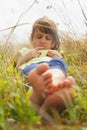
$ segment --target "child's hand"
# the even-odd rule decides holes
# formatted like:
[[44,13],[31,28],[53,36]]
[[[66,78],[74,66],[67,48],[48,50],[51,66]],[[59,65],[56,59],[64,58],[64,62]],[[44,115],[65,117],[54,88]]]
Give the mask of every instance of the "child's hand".
[[41,53],[40,51],[44,49],[43,47],[38,47],[34,49],[33,49],[30,51],[29,52],[27,55],[29,55],[29,57],[30,59],[38,57],[42,54]]
[[28,60],[35,58],[40,56],[41,54],[40,50],[43,48],[39,47],[34,49],[33,49],[28,52],[26,56]]
[[40,55],[40,51],[39,51],[36,49],[31,49],[33,50],[29,51],[28,56],[29,54],[30,59],[37,57],[41,56]]
[[62,59],[62,56],[57,52],[59,51],[53,50],[49,50],[47,54],[47,56],[54,58],[57,57],[61,57]]

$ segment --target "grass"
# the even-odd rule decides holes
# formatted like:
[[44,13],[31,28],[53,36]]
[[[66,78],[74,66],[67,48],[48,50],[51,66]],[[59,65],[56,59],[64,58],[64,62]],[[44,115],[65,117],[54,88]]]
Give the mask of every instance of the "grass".
[[[51,130],[55,129],[60,130],[86,130],[87,122],[87,72],[87,44],[87,40],[84,40],[80,42],[78,41],[66,40],[68,41],[64,41],[61,45],[60,52],[64,57],[65,60],[69,65],[68,71],[67,75],[71,75],[75,78],[76,82],[76,85],[80,88],[77,94],[74,91],[75,98],[73,104],[60,114],[58,112],[54,111],[53,112],[53,118],[51,117],[47,118],[48,122],[46,124],[46,121],[42,122],[42,120],[41,116],[37,114],[35,110],[31,104],[29,100],[30,92],[26,90],[27,84],[27,83],[24,78],[17,71],[14,66],[16,61],[15,57],[14,48],[10,50],[5,46],[5,49],[3,49],[3,44],[0,48],[0,128],[6,130],[35,130],[39,129],[44,130]],[[48,117],[47,112],[45,116],[46,117]]]

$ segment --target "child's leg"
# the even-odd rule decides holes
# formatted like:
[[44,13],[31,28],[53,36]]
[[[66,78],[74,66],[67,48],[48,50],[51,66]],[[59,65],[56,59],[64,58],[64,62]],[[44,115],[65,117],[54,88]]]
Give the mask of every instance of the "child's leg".
[[44,99],[44,102],[40,108],[40,112],[42,113],[46,111],[48,111],[52,108],[54,107],[58,109],[56,110],[61,110],[61,111],[65,109],[66,107],[67,109],[67,105],[68,106],[72,103],[73,97],[72,93],[71,88],[61,88],[63,89],[58,89],[60,90],[56,91],[48,96],[47,97],[45,101]]

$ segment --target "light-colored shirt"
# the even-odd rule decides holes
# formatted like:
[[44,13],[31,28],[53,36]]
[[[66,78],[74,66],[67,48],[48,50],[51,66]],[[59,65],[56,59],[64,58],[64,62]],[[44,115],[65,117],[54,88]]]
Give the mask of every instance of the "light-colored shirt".
[[[40,62],[44,61],[48,61],[53,58],[46,56],[46,55],[48,51],[49,50],[40,50],[41,54],[40,56],[35,58],[31,59],[19,67],[19,69],[23,69],[22,70],[27,66],[31,64]],[[24,56],[32,49],[26,48],[24,48],[20,50],[19,53],[23,56]]]

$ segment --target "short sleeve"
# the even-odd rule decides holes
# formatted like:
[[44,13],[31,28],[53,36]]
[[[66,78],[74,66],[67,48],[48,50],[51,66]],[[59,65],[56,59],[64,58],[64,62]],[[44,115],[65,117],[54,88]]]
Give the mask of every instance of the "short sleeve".
[[29,48],[22,48],[19,52],[22,56],[26,55],[30,50]]

